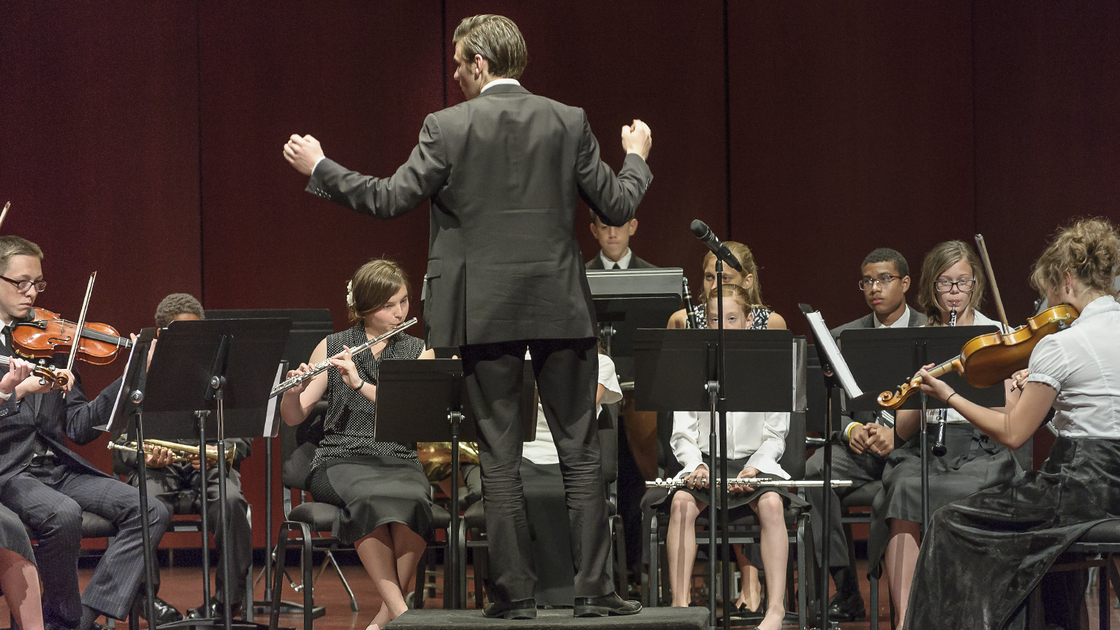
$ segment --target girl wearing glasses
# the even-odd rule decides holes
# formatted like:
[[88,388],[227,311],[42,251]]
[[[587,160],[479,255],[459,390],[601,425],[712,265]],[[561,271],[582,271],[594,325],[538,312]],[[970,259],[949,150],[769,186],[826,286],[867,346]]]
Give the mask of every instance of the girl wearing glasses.
[[[402,269],[390,260],[372,260],[357,270],[348,285],[347,305],[354,327],[328,336],[314,350],[309,361],[312,365],[331,357],[333,368],[285,392],[281,405],[281,417],[290,427],[302,423],[325,394],[328,404],[322,437],[316,450],[307,484],[315,500],[344,507],[339,537],[344,544],[353,544],[380,597],[380,609],[366,629],[377,630],[407,610],[404,594],[412,584],[419,557],[432,533],[432,514],[428,480],[419,462],[415,446],[374,440],[378,365],[385,359],[431,358],[432,350],[424,350],[424,341],[402,332],[352,356],[348,349],[388,332],[406,320],[409,307],[409,283]],[[307,363],[288,373],[288,379],[309,370]]]
[[[920,410],[900,410],[896,416],[896,439],[906,443],[888,456],[883,475],[885,502],[876,501],[868,544],[869,572],[885,570],[892,599],[899,620],[904,620],[919,547],[919,530],[922,519],[921,456],[919,445]],[[978,491],[1005,482],[1021,469],[1011,451],[971,427],[963,416],[953,410],[935,409],[927,412],[928,445],[933,446],[943,422],[945,454],[939,457],[929,456],[929,510],[931,514],[942,506]],[[947,241],[936,245],[924,258],[918,291],[918,302],[927,319],[926,326],[961,326],[998,325],[980,312],[986,285],[980,260],[971,247],[960,241]],[[1012,407],[1018,396],[1010,395],[1005,409]]]
[[1054,411],[1052,427],[1058,436],[1040,470],[1021,473],[1013,482],[960,500],[934,514],[919,558],[912,596],[910,629],[1024,627],[1026,596],[1042,581],[1046,582],[1039,590],[1045,607],[1046,627],[1083,628],[1085,571],[1045,574],[1058,556],[1095,524],[1120,517],[1120,307],[1112,280],[1120,271],[1120,234],[1108,220],[1084,219],[1058,233],[1035,264],[1030,281],[1051,305],[1068,304],[1081,314],[1067,329],[1041,339],[1031,353],[1028,369],[1015,374],[1022,396],[1014,409],[1004,414],[975,404],[923,370],[921,390],[947,403],[977,428],[1012,449],[1024,444]]

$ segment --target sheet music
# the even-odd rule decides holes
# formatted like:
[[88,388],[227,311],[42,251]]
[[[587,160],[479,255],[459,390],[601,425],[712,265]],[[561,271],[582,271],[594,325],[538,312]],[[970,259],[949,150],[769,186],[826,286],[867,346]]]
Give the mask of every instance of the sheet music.
[[864,394],[856,382],[840,351],[824,321],[823,316],[817,311],[805,313],[811,327],[815,341],[825,354],[848,397],[854,399]]

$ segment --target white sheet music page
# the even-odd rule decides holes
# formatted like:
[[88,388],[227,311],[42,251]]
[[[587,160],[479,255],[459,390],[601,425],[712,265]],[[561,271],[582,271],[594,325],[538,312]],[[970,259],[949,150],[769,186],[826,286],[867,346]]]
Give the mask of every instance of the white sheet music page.
[[825,322],[822,315],[817,311],[805,313],[811,327],[816,344],[823,350],[826,357],[840,381],[841,385],[850,399],[855,399],[864,394],[856,382]]
[[[266,418],[264,429],[264,437],[277,437],[279,430],[279,423],[275,422],[278,417],[277,410],[278,402],[283,396],[274,396],[269,398],[267,405]],[[282,383],[287,363],[282,361],[278,366],[276,375],[274,376],[273,388],[277,387],[281,381]]]

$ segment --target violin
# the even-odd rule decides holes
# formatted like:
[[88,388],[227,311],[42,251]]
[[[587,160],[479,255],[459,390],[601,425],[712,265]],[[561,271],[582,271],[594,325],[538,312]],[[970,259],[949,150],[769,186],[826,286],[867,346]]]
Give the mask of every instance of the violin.
[[[63,388],[69,381],[68,376],[63,372],[52,366],[38,365],[33,365],[32,370],[33,374],[51,383],[53,388]],[[0,365],[6,366],[10,366],[11,358],[7,356],[0,356]]]
[[83,326],[77,345],[74,341],[77,324],[61,318],[58,314],[35,306],[33,321],[13,323],[12,334],[13,348],[21,355],[28,358],[47,358],[68,349],[83,361],[96,365],[109,364],[116,358],[120,350],[131,348],[132,340],[120,336],[112,326],[100,323],[87,323]]
[[[965,343],[959,355],[928,370],[929,375],[936,377],[952,371],[959,372],[973,387],[988,387],[998,384],[1016,372],[1027,367],[1031,353],[1041,338],[1065,328],[1080,315],[1072,306],[1060,305],[1048,309],[1028,319],[1026,324],[1006,334],[998,331],[977,336]],[[877,398],[883,408],[896,409],[919,388],[922,381],[921,376],[915,376],[892,392],[882,392]]]

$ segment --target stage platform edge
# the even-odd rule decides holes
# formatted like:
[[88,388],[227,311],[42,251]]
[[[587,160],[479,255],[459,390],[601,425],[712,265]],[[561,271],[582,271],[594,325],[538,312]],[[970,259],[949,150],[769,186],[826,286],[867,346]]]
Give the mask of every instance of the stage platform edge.
[[708,609],[703,607],[674,608],[668,607],[644,608],[639,614],[627,616],[578,618],[572,616],[572,609],[538,609],[538,617],[533,620],[510,620],[485,618],[481,610],[449,610],[437,609],[409,610],[385,626],[389,630],[432,630],[441,629],[500,630],[519,630],[523,628],[537,630],[557,628],[608,628],[616,630],[704,630],[708,625]]

